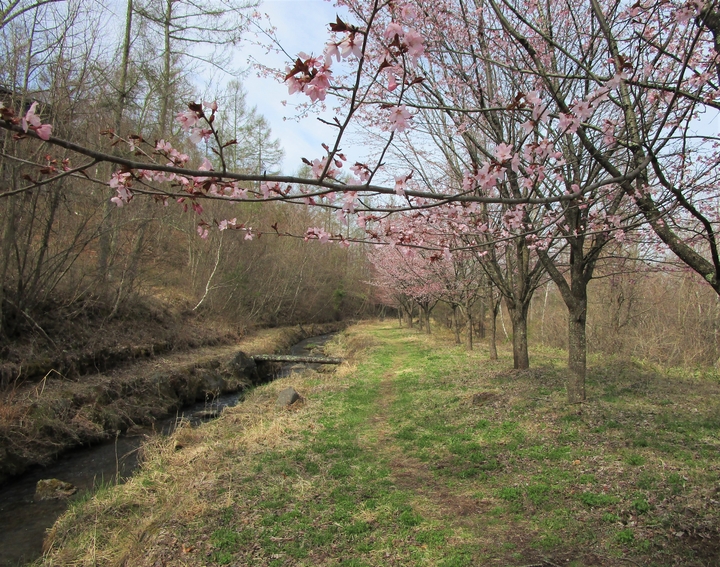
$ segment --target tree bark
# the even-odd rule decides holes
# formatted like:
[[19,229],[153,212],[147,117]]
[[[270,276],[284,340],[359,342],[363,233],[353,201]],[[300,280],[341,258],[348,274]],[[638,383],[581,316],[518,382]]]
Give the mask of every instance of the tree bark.
[[430,316],[431,308],[429,303],[425,304],[421,304],[421,308],[424,315],[425,329],[427,334],[431,334],[430,321]]
[[[114,126],[117,135],[121,131],[124,113],[127,103],[128,92],[129,58],[130,53],[133,9],[133,0],[127,0],[127,6],[124,38],[122,48],[122,55],[118,88],[118,96],[115,109]],[[98,270],[100,277],[103,281],[108,279],[109,273],[109,261],[112,251],[113,234],[112,217],[113,212],[116,207],[110,200],[114,195],[114,190],[109,187],[108,196],[103,205],[103,216],[99,238],[98,261]]]
[[15,238],[15,206],[17,197],[11,196],[5,200],[5,213],[4,217],[5,225],[2,232],[2,238],[0,250],[0,255],[1,259],[0,266],[0,338],[6,337],[6,330],[9,334],[10,329],[7,329],[7,315],[5,307],[5,287],[9,277],[8,273],[12,246],[11,244]]
[[587,356],[586,331],[587,305],[587,286],[591,278],[595,261],[593,256],[582,261],[582,239],[576,239],[571,241],[570,283],[569,284],[545,252],[540,252],[540,258],[560,292],[568,311],[568,377],[566,386],[568,402],[572,404],[579,403],[585,400],[585,387]]
[[484,339],[486,335],[485,324],[485,318],[487,309],[486,304],[484,299],[481,299],[479,308],[479,312],[477,322],[477,337],[480,339]]
[[494,361],[498,360],[497,343],[497,319],[500,303],[493,300],[490,311],[490,338],[489,351],[490,360]]
[[458,306],[454,304],[452,306],[452,320],[455,337],[455,344],[461,344],[459,325],[458,316]]
[[586,340],[587,297],[577,301],[573,307],[568,309],[569,316],[568,327],[568,363],[569,373],[567,387],[568,402],[572,404],[581,402],[585,400],[586,358],[587,347]]
[[524,370],[529,368],[528,338],[527,329],[527,315],[529,306],[529,302],[519,304],[510,306],[506,300],[506,305],[508,308],[512,323],[513,335],[513,360],[514,368],[520,370]]
[[469,308],[467,310],[467,332],[466,345],[468,350],[473,350],[473,322],[472,315]]

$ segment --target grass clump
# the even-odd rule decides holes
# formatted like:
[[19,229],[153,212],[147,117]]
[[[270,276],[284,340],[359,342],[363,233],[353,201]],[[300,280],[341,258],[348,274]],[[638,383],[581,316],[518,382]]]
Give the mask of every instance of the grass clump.
[[[619,371],[614,360],[591,367],[586,405],[568,408],[563,400],[562,353],[545,348],[535,353],[535,371],[508,372],[510,352],[491,363],[482,351],[467,352],[439,336],[430,337],[380,322],[350,328],[332,347],[334,355],[355,353],[351,361],[333,374],[307,372],[255,389],[243,404],[198,429],[182,428],[173,439],[148,447],[145,467],[126,485],[112,488],[73,508],[54,527],[44,565],[129,565],[144,567],[164,563],[198,567],[208,565],[447,565],[526,565],[546,561],[566,565],[609,565],[621,558],[640,565],[706,565],[719,555],[720,520],[708,504],[720,487],[719,424],[713,417],[719,408],[720,382],[693,376],[691,389],[679,378],[643,373],[641,397],[632,370]],[[275,395],[290,384],[306,398],[302,406],[285,411],[274,408]]]

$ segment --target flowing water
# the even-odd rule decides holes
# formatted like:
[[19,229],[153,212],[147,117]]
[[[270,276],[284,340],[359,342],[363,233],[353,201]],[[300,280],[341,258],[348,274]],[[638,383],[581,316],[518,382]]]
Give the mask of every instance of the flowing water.
[[[81,447],[65,454],[49,466],[36,468],[0,487],[0,567],[19,567],[40,557],[45,533],[66,509],[69,503],[101,485],[120,483],[132,475],[139,463],[139,452],[144,441],[150,436],[171,433],[181,418],[196,423],[207,421],[207,416],[218,415],[226,407],[236,405],[242,396],[241,392],[216,397],[211,403],[201,403],[186,407],[176,415],[157,423],[154,429],[133,428],[132,433],[120,435],[114,440],[90,447]],[[56,478],[74,485],[79,491],[68,500],[33,500],[38,480]],[[307,339],[290,348],[290,355],[308,355],[328,341],[333,335],[324,335]],[[286,376],[293,372],[317,365],[285,365],[278,371],[278,376]]]

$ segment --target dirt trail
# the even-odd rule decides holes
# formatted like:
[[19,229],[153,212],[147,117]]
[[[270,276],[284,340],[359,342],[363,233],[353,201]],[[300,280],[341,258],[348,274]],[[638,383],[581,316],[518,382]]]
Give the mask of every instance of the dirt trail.
[[[429,504],[423,507],[423,512],[431,514],[445,523],[450,517],[456,526],[470,529],[478,525],[477,519],[482,512],[487,509],[487,504],[469,496],[455,493],[448,488],[445,483],[437,479],[427,463],[404,453],[402,448],[395,442],[390,421],[391,410],[395,395],[394,372],[390,371],[384,375],[379,387],[380,393],[377,412],[370,421],[377,437],[373,451],[386,458],[394,481],[399,488],[410,491]],[[400,367],[402,363],[398,360],[395,366]]]
[[[497,548],[498,532],[487,523],[487,513],[498,504],[490,500],[481,500],[473,495],[453,490],[443,478],[438,478],[431,464],[407,454],[396,441],[391,418],[396,397],[396,379],[398,372],[404,368],[404,358],[401,353],[395,359],[391,370],[384,374],[380,383],[377,411],[370,419],[371,431],[367,438],[373,452],[386,462],[391,471],[391,477],[397,487],[414,495],[415,506],[422,516],[436,521],[445,527],[451,528],[455,535],[452,539],[458,541],[472,541],[487,550]],[[511,536],[504,534],[506,542],[513,545],[508,551],[508,556],[497,560],[506,565],[522,565],[526,567],[547,567],[556,564],[531,547],[534,535],[518,526]],[[513,550],[522,553],[523,559],[518,561],[509,557]]]

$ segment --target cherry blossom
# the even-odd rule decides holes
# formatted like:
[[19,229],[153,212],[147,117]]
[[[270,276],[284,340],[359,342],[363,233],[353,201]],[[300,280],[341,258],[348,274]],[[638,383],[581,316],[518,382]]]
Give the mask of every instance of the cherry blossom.
[[495,152],[495,156],[499,163],[503,163],[508,160],[512,159],[514,154],[513,146],[509,144],[501,143],[496,148]]
[[408,54],[414,63],[417,63],[417,60],[425,54],[425,48],[424,41],[421,35],[414,30],[410,29],[404,36],[403,41],[408,50]]
[[38,101],[32,103],[26,114],[22,120],[22,127],[25,132],[27,132],[29,127],[34,127],[36,128],[41,126],[41,122],[40,118],[36,114],[36,109],[38,105]]
[[412,120],[413,116],[407,109],[405,105],[400,105],[391,108],[388,119],[390,123],[390,128],[392,131],[403,132],[410,127],[410,121]]
[[391,22],[387,27],[383,34],[385,38],[389,40],[393,40],[396,36],[400,38],[404,37],[404,31],[401,25],[396,22]]
[[199,118],[198,114],[194,111],[188,110],[179,112],[176,116],[176,120],[181,126],[184,131],[188,131],[197,124]]
[[356,34],[350,34],[339,43],[340,55],[343,59],[352,56],[359,58],[362,56],[362,43]]
[[585,121],[591,117],[593,113],[594,109],[589,101],[583,100],[575,103],[572,108],[573,114],[581,121]]
[[193,143],[198,144],[202,141],[208,141],[213,133],[211,129],[207,128],[192,128],[190,131],[190,139]]
[[52,125],[48,124],[43,124],[33,129],[39,137],[47,142],[49,140],[52,133]]
[[218,224],[218,228],[221,232],[228,229],[235,228],[236,224],[237,224],[237,220],[238,219],[234,218],[230,220],[225,219],[221,220]]
[[35,100],[31,105],[26,114],[21,121],[21,126],[26,133],[31,128],[42,140],[49,141],[52,131],[52,125],[48,124],[42,124],[42,123],[39,117],[36,113],[36,109],[39,103]]

